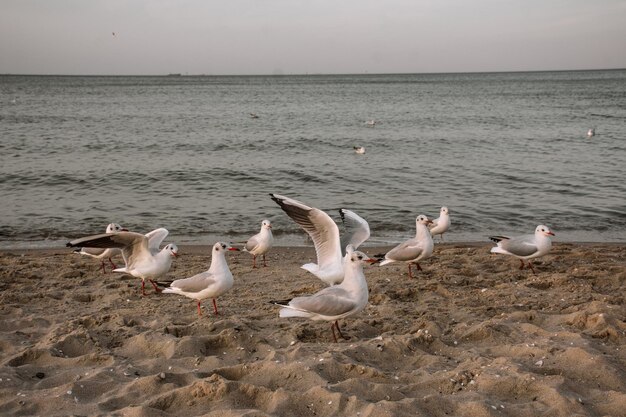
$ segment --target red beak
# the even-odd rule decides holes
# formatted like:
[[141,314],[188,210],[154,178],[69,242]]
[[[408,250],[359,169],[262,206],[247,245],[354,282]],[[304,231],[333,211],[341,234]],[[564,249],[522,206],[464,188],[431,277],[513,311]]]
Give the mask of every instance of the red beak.
[[229,251],[240,251],[240,249],[232,247],[228,248]]

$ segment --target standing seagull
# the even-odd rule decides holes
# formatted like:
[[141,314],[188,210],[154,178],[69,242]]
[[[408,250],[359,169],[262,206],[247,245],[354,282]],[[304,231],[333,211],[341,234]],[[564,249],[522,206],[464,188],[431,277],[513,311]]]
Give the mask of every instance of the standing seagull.
[[71,241],[66,246],[71,247],[110,248],[117,248],[121,249],[126,266],[123,268],[114,269],[113,272],[118,272],[127,273],[142,280],[142,293],[145,297],[145,279],[149,279],[157,293],[161,291],[154,281],[168,272],[171,266],[172,258],[178,257],[178,247],[174,244],[168,244],[161,250],[155,254],[152,253],[149,246],[149,239],[147,236],[132,232],[118,232],[89,236]]
[[437,219],[433,220],[430,226],[430,232],[433,237],[438,234],[440,235],[441,241],[443,241],[443,235],[449,228],[451,223],[450,221],[449,212],[448,208],[444,206],[440,210],[440,215]]
[[595,128],[590,128],[587,133],[588,138],[589,137],[591,137],[595,136]]
[[547,254],[551,248],[551,236],[555,236],[553,232],[545,225],[538,225],[533,234],[519,236],[511,238],[503,236],[490,236],[489,239],[497,243],[497,246],[492,248],[490,252],[515,256],[520,259],[520,270],[524,269],[524,260],[528,260],[528,267],[536,274],[530,259],[536,258]]
[[164,289],[162,293],[173,293],[181,295],[197,300],[198,317],[202,317],[201,306],[201,302],[208,298],[212,298],[214,313],[219,315],[216,302],[216,298],[223,294],[232,288],[234,282],[232,273],[229,269],[225,256],[225,250],[235,251],[239,250],[225,243],[219,242],[213,246],[210,266],[208,270],[194,276],[187,278],[173,281],[168,288]]
[[[74,252],[83,255],[89,256],[100,260],[102,273],[106,273],[105,263],[104,259],[108,259],[112,269],[116,269],[117,265],[112,261],[112,258],[118,255],[122,255],[120,249],[116,248],[109,248],[105,249],[99,248],[88,248],[84,247],[75,249]],[[106,228],[105,233],[111,233],[123,231],[128,231],[127,229],[123,228],[117,223],[109,223]]]
[[257,268],[256,259],[258,255],[262,255],[263,259],[263,265],[267,267],[265,255],[273,245],[273,239],[271,222],[266,219],[262,221],[261,229],[259,233],[249,238],[245,245],[243,250],[252,254],[253,256],[253,268]]
[[408,272],[409,278],[413,278],[411,269],[411,265],[415,264],[420,272],[422,269],[418,261],[429,258],[432,254],[434,244],[428,225],[432,223],[425,215],[419,215],[416,219],[416,233],[415,237],[400,244],[385,254],[384,260],[379,264],[382,266],[393,262],[400,261],[406,262],[408,266]]
[[351,316],[361,311],[366,307],[368,300],[368,287],[363,271],[363,263],[373,263],[378,262],[359,251],[354,251],[352,247],[348,245],[345,268],[345,276],[342,282],[338,285],[325,288],[313,295],[297,297],[290,300],[278,301],[271,301],[271,303],[280,305],[279,317],[302,317],[314,320],[323,320],[333,322],[331,326],[334,341],[338,342],[335,333],[335,327],[342,338],[347,339],[341,332],[337,320]]
[[[276,194],[270,194],[271,198],[281,207],[283,211],[305,230],[313,241],[317,257],[317,263],[308,263],[300,267],[310,272],[329,285],[334,285],[342,282],[344,275],[344,269],[339,230],[335,222],[326,213],[319,209],[310,207],[299,201]],[[356,247],[369,236],[369,227],[365,221],[359,217],[362,222],[363,227],[367,226],[367,232],[363,231],[364,240],[356,243]],[[344,209],[342,217],[348,212],[357,217],[354,213]],[[349,213],[348,218],[354,218]],[[359,224],[358,220],[354,224]]]

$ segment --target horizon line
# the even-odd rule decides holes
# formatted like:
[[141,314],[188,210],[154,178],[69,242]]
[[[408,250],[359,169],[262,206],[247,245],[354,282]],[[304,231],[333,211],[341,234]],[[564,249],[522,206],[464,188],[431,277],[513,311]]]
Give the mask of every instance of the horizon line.
[[232,74],[188,73],[135,74],[90,74],[48,73],[1,73],[0,76],[47,76],[70,77],[173,77],[271,77],[294,76],[357,76],[402,75],[441,75],[464,74],[495,74],[518,73],[535,73],[558,72],[581,72],[604,71],[615,71],[626,70],[626,67],[618,67],[614,68],[597,68],[575,69],[557,69],[535,70],[511,70],[469,71],[452,71],[430,72],[355,72],[346,72],[330,73],[320,72],[310,73],[306,72],[300,73],[269,73],[265,74],[243,73]]

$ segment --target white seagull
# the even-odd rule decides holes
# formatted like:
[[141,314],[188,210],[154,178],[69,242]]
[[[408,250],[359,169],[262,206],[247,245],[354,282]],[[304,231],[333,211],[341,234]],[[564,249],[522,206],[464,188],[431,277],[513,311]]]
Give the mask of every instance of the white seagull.
[[[172,258],[178,257],[178,247],[174,244],[169,244],[155,254],[151,252],[149,244],[149,238],[142,234],[131,232],[115,232],[84,237],[70,241],[66,246],[71,247],[110,248],[120,248],[126,265],[124,268],[117,268],[112,271],[117,272],[127,273],[142,280],[142,293],[145,297],[145,279],[149,279],[157,293],[161,291],[154,281],[168,272],[171,266]],[[162,230],[158,235],[163,234]]]
[[[117,248],[109,248],[105,249],[99,248],[88,248],[84,247],[75,249],[74,252],[83,255],[89,256],[100,260],[102,273],[106,273],[105,259],[108,259],[112,269],[116,269],[117,265],[111,259],[116,256],[121,255],[121,250]],[[111,233],[123,231],[129,231],[116,223],[111,223],[106,226],[105,233]]]
[[253,256],[253,268],[257,268],[256,259],[258,255],[262,255],[263,259],[263,265],[267,267],[265,255],[273,245],[273,238],[271,221],[266,219],[262,221],[260,232],[248,239],[243,249],[243,251],[251,253]]
[[451,223],[450,221],[449,212],[448,208],[444,206],[440,210],[440,215],[437,219],[433,220],[431,225],[429,226],[431,235],[434,236],[439,234],[442,242],[443,240],[443,235],[449,228]]
[[547,254],[551,248],[551,236],[555,236],[553,232],[545,225],[538,225],[535,230],[534,234],[523,235],[511,238],[503,236],[490,236],[489,239],[497,243],[497,246],[492,248],[490,252],[502,254],[511,255],[520,259],[520,270],[524,269],[524,260],[528,260],[528,267],[536,274],[530,259],[536,258]]
[[[338,227],[328,214],[319,209],[310,207],[297,200],[275,194],[270,194],[271,198],[281,207],[283,211],[307,232],[313,241],[317,257],[317,263],[308,263],[300,267],[310,272],[329,285],[334,285],[342,282],[344,275],[344,270],[342,252]],[[346,238],[352,242],[355,249],[365,240],[369,237],[369,227],[367,222],[349,210],[342,209],[340,212],[345,223],[347,217],[349,224],[348,228],[350,236]]]
[[594,136],[595,134],[595,130],[594,128],[590,128],[587,133],[587,136],[590,137]]
[[368,300],[368,286],[363,271],[363,263],[373,263],[378,262],[359,251],[354,251],[352,247],[348,245],[345,268],[345,276],[341,284],[325,288],[312,295],[297,297],[290,300],[276,301],[270,302],[282,307],[279,312],[279,317],[301,317],[316,320],[332,321],[331,328],[334,341],[337,342],[335,327],[342,338],[347,339],[340,331],[338,320],[351,316],[361,311],[366,307]]
[[412,263],[416,265],[418,270],[422,270],[419,261],[428,258],[432,255],[434,244],[428,225],[432,223],[425,215],[419,215],[416,219],[416,233],[415,237],[404,242],[398,245],[385,254],[384,259],[379,265],[382,266],[394,262],[406,262],[408,266],[408,272],[409,278],[413,278],[411,267]]
[[228,266],[225,256],[225,251],[236,251],[239,250],[223,242],[219,242],[214,244],[212,251],[211,263],[208,270],[188,278],[176,280],[171,283],[169,287],[164,289],[162,293],[172,293],[182,295],[197,300],[197,306],[198,316],[202,317],[201,306],[201,302],[206,299],[212,298],[214,313],[219,315],[216,302],[216,298],[220,296],[232,288],[234,282],[232,274]]
[[354,152],[357,154],[365,154],[365,148],[362,146],[353,146]]

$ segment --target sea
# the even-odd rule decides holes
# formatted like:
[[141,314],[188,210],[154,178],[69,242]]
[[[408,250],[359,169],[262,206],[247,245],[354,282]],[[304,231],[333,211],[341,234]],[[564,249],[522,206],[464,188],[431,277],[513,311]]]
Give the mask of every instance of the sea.
[[[270,199],[270,192],[290,197],[325,211],[341,225],[338,208],[348,208],[368,220],[371,230],[370,246],[393,244],[414,236],[416,215],[438,218],[440,207],[449,207],[452,225],[443,238],[449,242],[488,242],[488,235],[531,234],[537,225],[546,224],[556,233],[555,242],[626,242],[626,70],[484,73],[238,76],[40,76],[0,75],[0,248],[60,248],[69,239],[103,232],[110,221],[142,234],[161,226],[170,230],[166,241],[181,244],[211,244],[216,241],[241,242],[259,231],[262,219],[271,219],[277,245],[309,245],[306,234]],[[365,147],[365,154],[355,154],[354,146]]]

